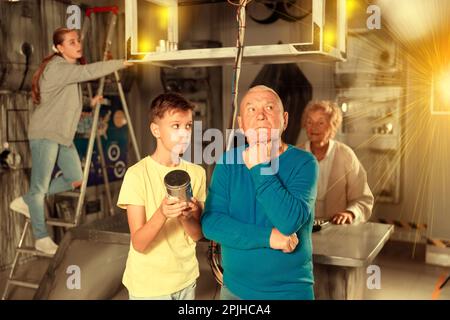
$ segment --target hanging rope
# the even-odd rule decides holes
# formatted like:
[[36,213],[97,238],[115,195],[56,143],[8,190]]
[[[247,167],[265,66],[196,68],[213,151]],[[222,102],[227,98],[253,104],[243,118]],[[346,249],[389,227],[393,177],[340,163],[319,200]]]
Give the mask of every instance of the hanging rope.
[[[234,134],[236,126],[236,122],[239,108],[238,107],[238,91],[240,74],[244,49],[245,24],[246,10],[246,5],[252,1],[250,0],[241,0],[237,3],[227,0],[231,4],[238,7],[236,16],[238,23],[238,31],[236,45],[236,53],[232,83],[232,117],[230,123],[231,130],[227,140],[227,145],[226,150],[230,150],[234,139]],[[212,272],[217,282],[223,287],[223,269],[221,265],[221,250],[220,245],[211,240],[209,248],[208,257]]]
[[251,1],[245,0],[239,0],[239,4],[232,2],[228,0],[229,3],[233,5],[238,6],[237,13],[236,17],[238,22],[238,31],[236,45],[236,53],[233,76],[232,81],[232,109],[233,111],[230,126],[231,130],[227,140],[227,144],[226,151],[230,150],[233,142],[234,134],[235,130],[238,111],[238,91],[241,68],[244,49],[244,41],[246,22],[245,24],[246,10],[246,5]]

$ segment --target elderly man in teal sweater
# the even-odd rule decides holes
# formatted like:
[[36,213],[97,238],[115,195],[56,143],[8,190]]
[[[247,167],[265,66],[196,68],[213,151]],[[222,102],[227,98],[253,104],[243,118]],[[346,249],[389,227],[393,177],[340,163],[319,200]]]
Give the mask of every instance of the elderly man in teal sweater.
[[244,97],[240,106],[239,126],[244,131],[248,144],[231,150],[224,154],[221,162],[216,165],[202,217],[202,228],[205,236],[221,245],[224,282],[221,292],[221,299],[313,299],[312,245],[311,240],[318,168],[315,158],[310,154],[282,141],[281,135],[288,123],[288,114],[284,110],[281,100],[275,91],[265,86],[257,86],[250,89]]

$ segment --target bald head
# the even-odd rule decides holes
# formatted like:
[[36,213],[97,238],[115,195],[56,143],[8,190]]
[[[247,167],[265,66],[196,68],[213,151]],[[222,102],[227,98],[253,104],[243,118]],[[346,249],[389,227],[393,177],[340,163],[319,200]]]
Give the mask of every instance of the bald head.
[[241,102],[240,109],[240,114],[242,111],[242,106],[245,101],[247,96],[256,94],[260,92],[270,92],[275,98],[280,108],[281,112],[284,112],[284,107],[280,97],[279,96],[276,91],[269,87],[264,85],[257,85],[255,86],[250,88],[244,96]]

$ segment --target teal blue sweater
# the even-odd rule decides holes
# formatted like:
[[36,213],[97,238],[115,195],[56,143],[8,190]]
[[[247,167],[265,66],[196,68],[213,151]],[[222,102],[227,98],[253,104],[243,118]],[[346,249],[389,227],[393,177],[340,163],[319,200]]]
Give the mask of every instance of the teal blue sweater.
[[[202,227],[205,237],[220,244],[222,251],[222,264],[224,271],[224,283],[232,293],[243,299],[313,299],[312,247],[311,237],[318,170],[318,165],[313,155],[290,145],[288,149],[278,157],[279,171],[272,175],[261,175],[262,169],[267,171],[271,164],[261,164],[249,170],[242,161],[242,147],[227,152],[215,168],[209,190],[202,219]],[[270,248],[271,229],[275,227],[283,234],[289,235],[295,232],[299,239],[299,244],[294,252],[288,254]]]

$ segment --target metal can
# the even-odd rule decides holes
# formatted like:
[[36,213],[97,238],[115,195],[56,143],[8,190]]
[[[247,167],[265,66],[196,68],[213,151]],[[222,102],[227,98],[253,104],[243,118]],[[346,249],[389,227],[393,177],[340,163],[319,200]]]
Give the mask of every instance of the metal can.
[[191,180],[189,175],[186,171],[182,170],[175,170],[170,172],[166,175],[164,179],[164,183],[166,187],[168,197],[175,197],[182,201],[190,201],[193,195],[192,196]]

